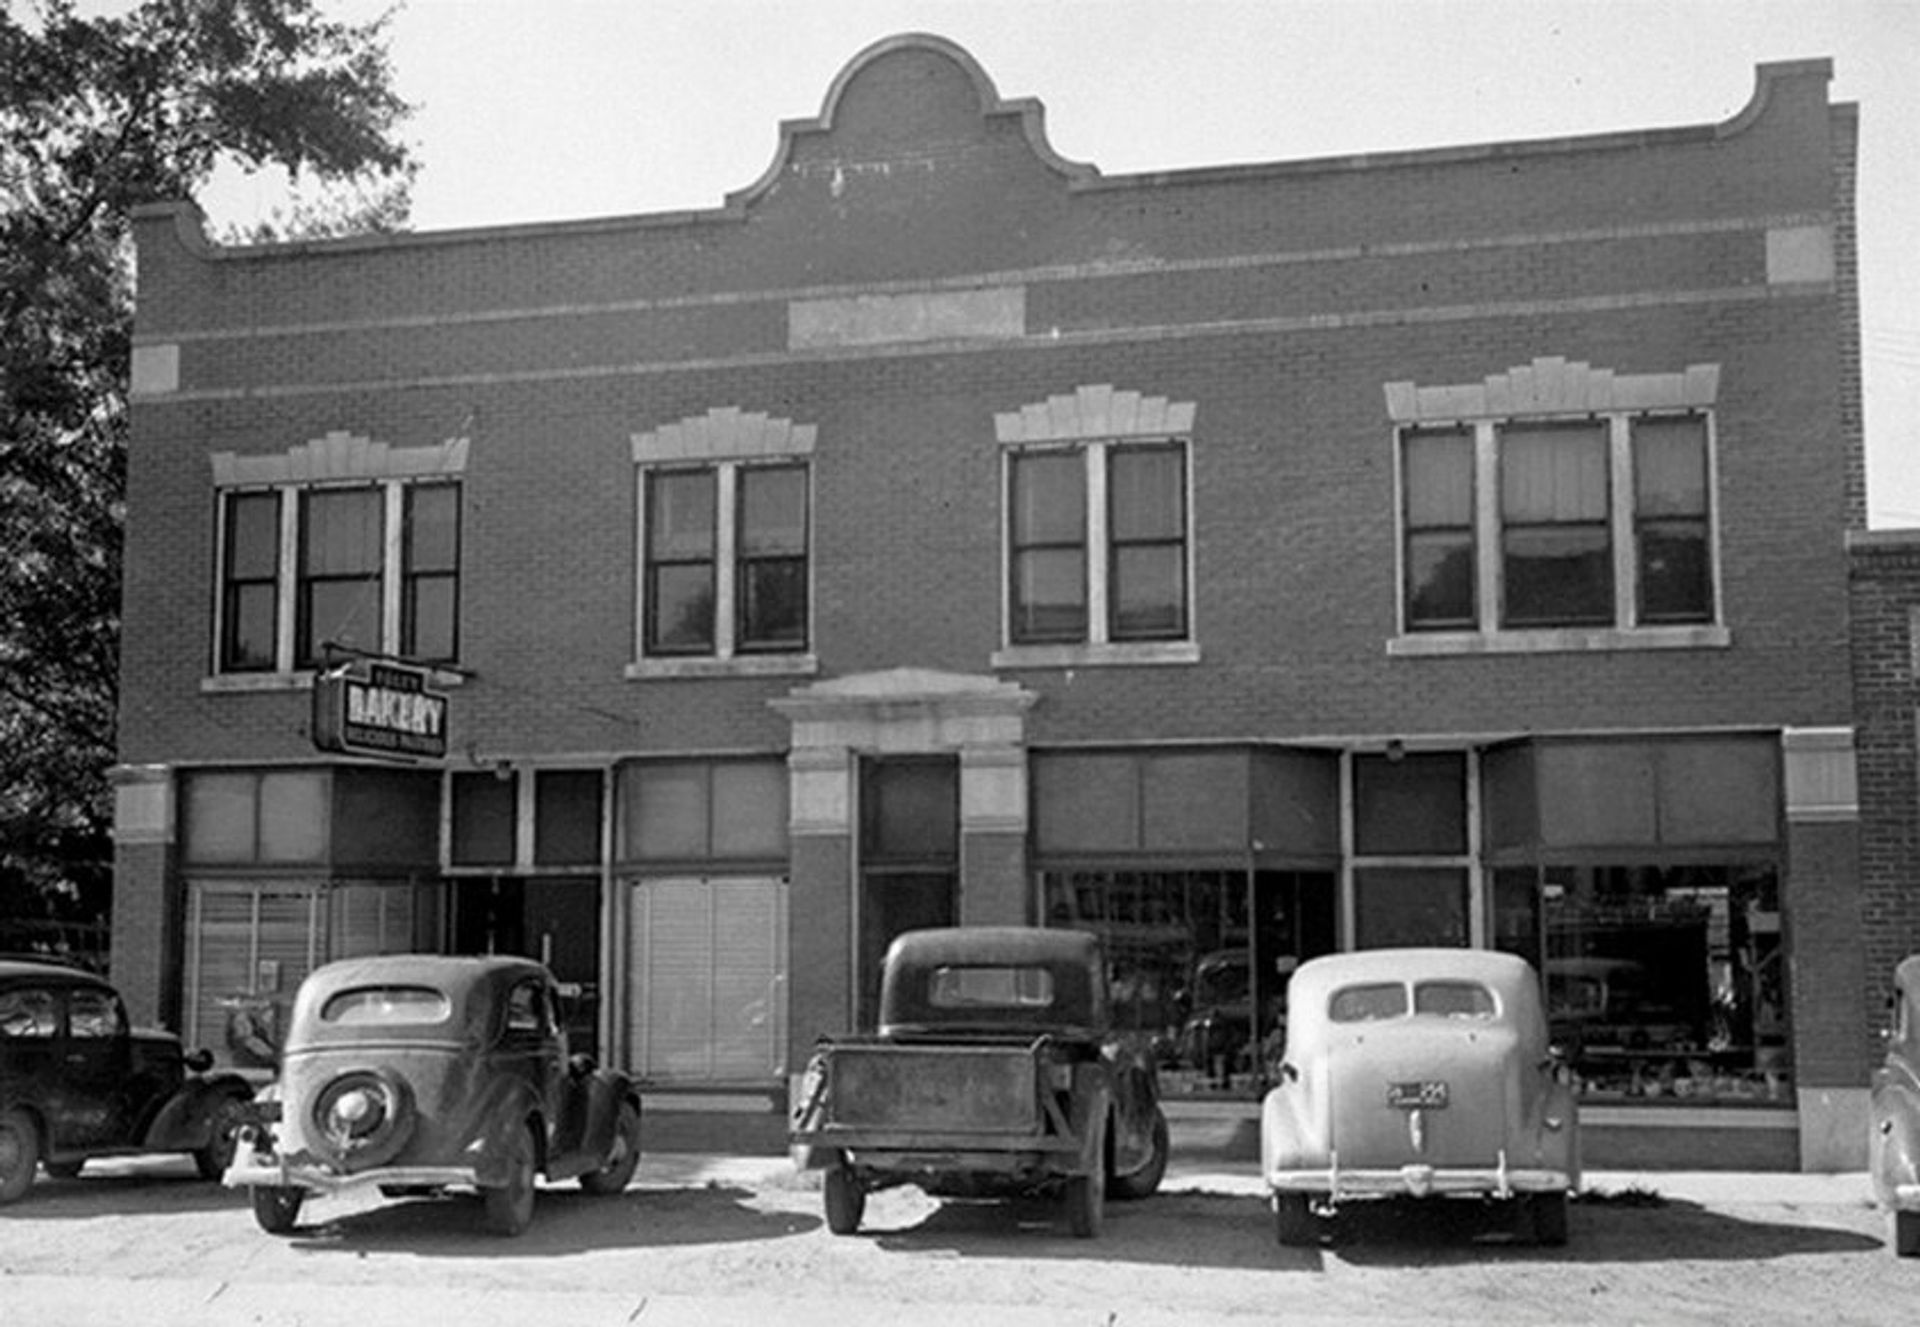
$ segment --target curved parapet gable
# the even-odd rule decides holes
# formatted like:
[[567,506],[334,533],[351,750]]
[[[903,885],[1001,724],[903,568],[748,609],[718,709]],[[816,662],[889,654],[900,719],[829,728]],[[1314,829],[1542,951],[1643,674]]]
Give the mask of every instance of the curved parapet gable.
[[818,118],[781,122],[779,147],[766,171],[751,185],[727,195],[724,205],[729,212],[744,208],[768,193],[794,164],[803,138],[831,135],[846,128],[850,110],[866,98],[899,98],[893,113],[875,117],[880,120],[923,115],[942,99],[927,97],[927,82],[894,84],[872,77],[882,66],[918,56],[934,56],[953,65],[953,77],[944,91],[950,114],[955,93],[966,93],[982,123],[995,118],[1015,119],[1028,147],[1039,161],[1071,183],[1100,178],[1097,167],[1068,160],[1054,150],[1045,136],[1043,105],[1033,97],[1001,99],[990,77],[967,51],[947,39],[924,33],[905,33],[878,40],[854,56],[830,86]]

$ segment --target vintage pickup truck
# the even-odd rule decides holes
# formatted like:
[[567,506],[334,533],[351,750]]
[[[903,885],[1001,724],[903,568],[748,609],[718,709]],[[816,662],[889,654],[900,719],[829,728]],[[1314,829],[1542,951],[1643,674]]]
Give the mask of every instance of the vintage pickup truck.
[[826,1221],[836,1235],[857,1230],[869,1191],[911,1182],[935,1197],[1058,1196],[1074,1236],[1091,1237],[1102,1227],[1105,1197],[1141,1198],[1157,1189],[1167,1163],[1169,1142],[1151,1055],[1112,1030],[1103,957],[1096,937],[1076,931],[1010,927],[960,927],[909,932],[895,939],[883,962],[878,1035],[821,1040],[797,1095],[791,1136],[797,1165],[822,1170]]

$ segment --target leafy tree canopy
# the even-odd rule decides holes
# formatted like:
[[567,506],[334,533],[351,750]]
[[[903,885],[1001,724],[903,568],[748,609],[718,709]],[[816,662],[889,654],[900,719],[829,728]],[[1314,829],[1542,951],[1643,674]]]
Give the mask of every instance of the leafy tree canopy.
[[313,181],[347,205],[308,202],[283,219],[235,237],[257,239],[402,227],[415,163],[398,135],[409,109],[394,90],[383,18],[360,24],[329,19],[318,0],[147,0],[106,15],[83,14],[71,0],[41,0],[22,9],[0,0],[0,558],[0,917],[68,909],[104,914],[110,886],[110,770],[114,757],[127,382],[133,306],[129,214],[140,202],[196,196],[219,165],[284,170],[294,182]]

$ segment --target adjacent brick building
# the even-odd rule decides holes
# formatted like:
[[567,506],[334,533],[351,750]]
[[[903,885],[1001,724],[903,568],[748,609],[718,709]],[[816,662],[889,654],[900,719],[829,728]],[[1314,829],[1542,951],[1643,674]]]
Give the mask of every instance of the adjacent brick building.
[[1161,1045],[1173,1093],[1248,1095],[1258,1080],[1291,964],[1323,950],[1408,942],[1510,947],[1538,962],[1586,1086],[1591,1137],[1625,1155],[1678,1154],[1820,1169],[1862,1159],[1867,1042],[1845,533],[1864,526],[1852,196],[1855,116],[1828,102],[1826,61],[1761,66],[1749,107],[1722,125],[1110,178],[1049,148],[1037,101],[1004,99],[964,50],[917,34],[882,41],[851,60],[814,119],[786,123],[767,173],[711,211],[248,248],[212,247],[188,205],[141,213],[113,971],[148,1011],[218,1044],[236,1008],[269,1010],[315,962],[377,948],[522,949],[579,985],[576,1033],[659,1091],[780,1095],[807,1045],[866,1016],[878,952],[903,927],[949,921],[1087,926],[1104,934],[1127,1017]]

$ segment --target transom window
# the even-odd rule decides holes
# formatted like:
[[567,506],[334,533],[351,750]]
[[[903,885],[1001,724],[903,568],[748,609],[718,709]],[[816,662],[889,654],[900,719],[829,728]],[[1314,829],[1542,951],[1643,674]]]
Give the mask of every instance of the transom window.
[[[1590,639],[1592,633],[1617,633],[1621,644],[1684,627],[1671,644],[1709,643],[1718,623],[1712,495],[1712,403],[1717,375],[1709,368],[1645,378],[1620,378],[1545,359],[1488,382],[1486,389],[1389,387],[1389,406],[1399,423],[1401,630],[1410,635],[1472,634],[1484,638]],[[1491,413],[1504,406],[1540,409],[1539,415]]]

